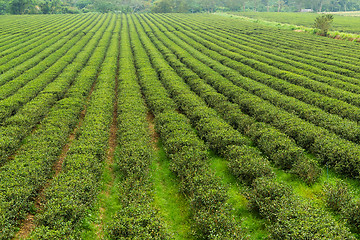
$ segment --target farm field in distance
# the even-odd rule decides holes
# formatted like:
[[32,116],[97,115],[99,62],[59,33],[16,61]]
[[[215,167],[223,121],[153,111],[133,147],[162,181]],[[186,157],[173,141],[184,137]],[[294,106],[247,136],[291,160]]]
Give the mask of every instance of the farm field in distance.
[[[268,21],[277,22],[295,25],[309,27],[313,27],[314,22],[316,18],[323,13],[317,13],[283,12],[238,12],[233,14],[251,18],[259,19]],[[343,32],[360,34],[360,15],[358,11],[350,12],[332,12],[328,14],[334,14],[334,20],[332,24],[331,30],[336,31]]]
[[0,239],[360,239],[360,87],[360,44],[266,26],[239,19],[210,14],[91,14],[0,16]]

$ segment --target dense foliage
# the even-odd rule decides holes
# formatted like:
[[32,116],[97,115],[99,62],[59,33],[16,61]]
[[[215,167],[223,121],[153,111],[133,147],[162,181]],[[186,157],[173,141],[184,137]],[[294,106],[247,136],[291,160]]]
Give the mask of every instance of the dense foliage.
[[[270,239],[354,239],[353,234],[360,230],[360,203],[346,178],[356,182],[360,175],[360,121],[359,50],[356,42],[346,42],[262,26],[238,19],[207,14],[111,14],[20,16],[1,16],[0,102],[0,239],[11,239],[26,222],[33,219],[27,239],[80,239],[100,222],[104,237],[110,239],[169,239],[173,237],[168,227],[172,222],[157,202],[152,170],[159,148],[165,152],[164,160],[188,211],[189,234],[196,239],[245,239],[251,234],[242,224],[244,211],[261,219]],[[101,216],[92,221],[91,214],[99,212],[98,199],[108,167],[113,169],[110,197],[118,204],[108,223]],[[305,189],[321,189],[319,196],[301,197],[288,183],[295,182]],[[236,188],[227,183],[212,162],[215,157],[221,159],[224,175],[233,178]],[[323,182],[325,168],[330,168],[340,180]],[[239,197],[234,201],[233,195],[241,196],[243,210],[239,211]],[[160,143],[156,146],[154,138],[159,138]],[[116,156],[108,154],[112,148]],[[151,139],[149,130],[155,131]]]
[[[263,21],[268,21],[273,22],[274,27],[278,23],[290,24],[288,28],[293,29],[297,27],[293,25],[304,26],[310,28],[314,28],[314,23],[316,19],[320,15],[317,13],[312,13],[290,12],[283,12],[279,13],[275,12],[240,12],[234,13],[234,12],[230,14],[245,16],[244,17],[252,18],[254,22],[258,20]],[[356,12],[343,12],[336,14],[335,12],[331,13],[334,14],[334,19],[331,25],[330,31],[338,31],[333,34],[342,32],[347,33],[353,33],[360,34],[360,17],[358,17],[360,14],[359,10]]]
[[282,11],[289,12],[297,12],[303,9],[310,9],[317,12],[326,11],[352,11],[360,9],[360,3],[356,0],[340,0],[336,1],[324,0],[243,0],[109,0],[105,1],[101,0],[0,0],[0,14],[47,14],[70,13],[93,12],[125,12],[132,13],[141,11],[150,12],[148,11],[165,13],[176,12],[204,12],[227,11],[278,12]]

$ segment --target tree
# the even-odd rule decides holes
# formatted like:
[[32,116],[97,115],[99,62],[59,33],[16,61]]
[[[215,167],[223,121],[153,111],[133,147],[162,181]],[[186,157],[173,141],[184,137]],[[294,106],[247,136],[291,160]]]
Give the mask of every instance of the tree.
[[261,0],[261,3],[266,7],[267,11],[268,12],[269,12],[270,6],[269,0]]
[[138,12],[145,9],[146,8],[150,8],[151,3],[150,5],[149,1],[141,0],[121,0],[121,1],[117,3],[119,9],[123,12],[130,13],[128,12],[133,13]]
[[9,5],[10,9],[10,13],[15,14],[24,14],[25,10],[32,4],[32,1],[30,0],[12,0]]
[[238,11],[240,10],[242,6],[242,2],[238,0],[227,0],[223,2],[224,6],[226,7],[231,11]]
[[42,0],[37,2],[37,4],[40,6],[42,13],[47,14],[62,13],[62,8],[60,0]]
[[275,3],[277,3],[277,12],[280,12],[281,10],[281,9],[285,3],[284,1],[280,0],[279,0]]
[[173,1],[171,0],[157,0],[159,1],[155,1],[153,6],[152,11],[156,13],[169,13],[173,12]]
[[204,11],[209,12],[207,13],[213,12],[215,11],[217,4],[217,0],[200,0],[199,3],[201,7],[203,10]]
[[246,6],[248,2],[248,0],[242,0],[243,13],[244,12],[246,11]]
[[7,12],[8,4],[6,1],[0,0],[0,15],[2,15],[6,13]]
[[94,5],[96,10],[100,12],[105,13],[118,10],[117,7],[117,5],[115,1],[107,0],[94,0]]
[[330,14],[325,14],[320,16],[315,19],[314,27],[320,30],[320,35],[325,36],[327,36],[328,31],[330,28],[333,21],[334,16]]

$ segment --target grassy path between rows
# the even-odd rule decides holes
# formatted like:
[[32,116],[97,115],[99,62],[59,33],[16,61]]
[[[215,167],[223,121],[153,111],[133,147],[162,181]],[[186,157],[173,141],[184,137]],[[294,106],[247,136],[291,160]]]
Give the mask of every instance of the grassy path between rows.
[[[76,137],[77,133],[81,127],[85,117],[88,103],[93,92],[95,88],[96,80],[92,86],[88,95],[86,99],[86,103],[83,109],[80,114],[78,123],[73,130],[69,136],[66,145],[62,149],[61,153],[58,160],[54,164],[52,168],[53,172],[54,172],[52,176],[40,191],[34,201],[34,207],[35,207],[34,211],[29,213],[23,222],[19,230],[13,239],[24,239],[28,237],[34,229],[36,225],[35,220],[36,214],[39,214],[43,209],[43,202],[45,199],[45,193],[54,178],[58,176],[62,170],[63,164],[64,161],[72,144]],[[33,130],[31,134],[34,134],[39,124]],[[28,136],[24,141],[30,137]]]
[[252,239],[265,239],[269,236],[265,225],[266,221],[256,214],[250,211],[247,206],[248,201],[246,197],[243,193],[251,191],[245,187],[232,175],[228,169],[226,160],[218,156],[214,152],[210,151],[210,165],[211,169],[215,172],[216,176],[220,178],[224,185],[228,186],[228,190],[229,202],[233,207],[232,212],[236,219],[241,225],[248,236]]
[[159,150],[157,152],[155,161],[151,164],[152,177],[152,181],[154,185],[154,205],[159,208],[160,215],[163,217],[168,226],[169,230],[173,235],[174,239],[178,240],[185,239],[193,239],[191,235],[191,228],[189,203],[179,191],[179,184],[177,183],[176,176],[169,170],[169,161],[167,158],[161,143],[158,143]]

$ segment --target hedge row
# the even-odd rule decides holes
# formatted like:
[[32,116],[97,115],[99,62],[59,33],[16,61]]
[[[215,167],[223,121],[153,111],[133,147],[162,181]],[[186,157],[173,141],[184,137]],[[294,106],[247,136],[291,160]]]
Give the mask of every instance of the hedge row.
[[[259,26],[249,22],[243,21],[226,21],[224,18],[219,28],[227,29],[231,29],[232,32],[237,33],[241,33],[241,30],[245,24],[252,33],[248,35],[255,35],[253,30],[262,30],[257,32],[263,36],[259,40],[267,39],[267,44],[275,44],[279,46],[283,49],[293,49],[303,54],[305,58],[311,58],[312,56],[316,56],[320,57],[322,61],[335,60],[339,65],[339,60],[345,62],[349,59],[353,59],[357,61],[356,52],[358,49],[356,43],[345,41],[338,41],[336,42],[332,39],[320,37],[315,35],[311,35],[304,33],[299,33],[295,34],[290,31],[277,29],[272,27]],[[208,22],[215,22],[221,18],[212,18],[211,20],[207,17]],[[310,52],[313,52],[310,57],[305,54]],[[351,65],[355,66],[357,65],[352,63]],[[327,47],[332,44],[331,48]],[[238,24],[234,26],[237,22]]]
[[[358,176],[360,169],[358,157],[360,152],[357,145],[342,139],[322,128],[317,127],[307,122],[302,120],[295,116],[280,109],[239,87],[243,84],[243,81],[237,81],[244,78],[240,75],[230,71],[219,63],[202,54],[183,42],[179,40],[179,38],[168,35],[169,38],[188,51],[193,57],[197,59],[216,70],[208,69],[204,72],[196,72],[200,76],[216,89],[241,107],[243,112],[252,116],[258,121],[268,123],[277,128],[295,140],[302,147],[312,152],[320,158],[324,164],[327,163],[339,172],[354,177]],[[228,79],[218,74],[223,73]],[[234,81],[238,86],[235,85],[230,81]]]
[[[19,41],[20,38],[22,38],[22,35],[18,32],[16,33],[12,33],[14,34],[8,33],[3,33],[1,34],[2,38],[0,40],[0,48],[5,48],[5,50],[10,43],[11,47],[16,45],[16,42]],[[15,44],[12,43],[15,42]],[[6,24],[5,22],[4,24]]]
[[[209,67],[194,59],[190,54],[183,51],[183,48],[178,47],[173,42],[169,40],[159,31],[154,30],[154,32],[168,48],[172,49],[177,56],[175,59],[170,53],[163,54],[167,60],[178,73],[200,97],[204,99],[208,105],[212,107],[222,115],[226,121],[243,133],[250,137],[257,147],[261,149],[275,164],[283,169],[290,169],[307,183],[310,184],[317,180],[321,172],[315,161],[310,159],[304,154],[304,150],[298,147],[293,140],[269,125],[258,123],[252,118],[242,113],[237,105],[229,102],[227,98],[216,92],[213,88],[206,84],[192,71],[188,67],[194,69],[195,72],[207,73]],[[156,38],[151,37],[152,41],[157,44],[159,49],[164,49]],[[178,59],[185,63],[187,67],[184,64],[180,63]],[[227,134],[233,134],[227,131]]]
[[[30,82],[20,89],[16,93],[9,97],[0,101],[0,121],[2,122],[8,117],[14,114],[22,105],[26,103],[32,99],[51,82],[61,73],[62,73],[64,68],[76,57],[76,50],[81,50],[81,48],[89,39],[93,33],[83,36],[85,35],[81,33],[75,35],[75,37],[70,39],[69,41],[65,43],[64,47],[60,49],[52,56],[47,60],[51,64],[42,64],[37,68],[26,74],[25,83]],[[94,22],[94,23],[88,26],[89,29],[93,28],[98,22]],[[23,82],[22,78],[19,78],[18,81]],[[104,21],[104,18],[101,19]],[[32,74],[35,72],[33,76]]]
[[105,53],[107,53],[101,67],[95,88],[91,95],[89,104],[81,127],[64,161],[62,171],[51,180],[49,187],[45,189],[44,197],[45,196],[43,209],[38,215],[36,219],[36,227],[30,238],[35,239],[79,239],[81,234],[84,219],[95,201],[100,188],[99,184],[103,169],[103,161],[106,156],[106,152],[108,148],[109,133],[114,107],[113,103],[115,100],[115,84],[117,65],[113,62],[117,62],[118,54],[119,35],[115,33],[113,35],[113,30],[120,28],[120,21],[116,21],[116,15],[110,15],[111,20],[110,24],[104,34],[104,42],[100,43],[97,52],[98,56],[95,60],[102,61]]
[[[358,106],[359,102],[358,96],[352,93],[342,91],[344,90],[356,93],[360,93],[360,87],[356,85],[359,81],[355,78],[352,78],[326,71],[285,58],[286,54],[282,54],[281,57],[274,54],[277,50],[271,48],[258,50],[253,48],[253,45],[248,43],[249,47],[242,45],[240,41],[231,42],[228,36],[220,34],[211,34],[210,31],[200,33],[197,30],[196,34],[206,40],[217,44],[221,43],[221,47],[231,52],[229,55],[226,51],[226,55],[235,60],[239,60],[239,56],[242,60],[242,62],[258,70],[276,77],[304,87],[320,93],[349,103]],[[238,55],[234,56],[233,52],[240,54],[241,56]],[[255,61],[246,61],[249,59],[257,60]],[[355,84],[352,84],[343,81],[345,80]],[[261,64],[262,63],[267,64],[268,66]],[[312,72],[308,71],[309,68]],[[309,80],[311,79],[316,81]]]
[[[287,53],[297,58],[296,61],[303,62],[315,66],[324,70],[328,70],[339,73],[355,77],[359,76],[352,71],[358,71],[358,66],[353,63],[358,61],[356,54],[357,49],[352,43],[344,43],[344,46],[340,46],[342,43],[333,44],[332,40],[322,38],[320,39],[315,36],[311,36],[303,35],[301,36],[290,33],[290,34],[286,31],[281,31],[270,28],[262,29],[265,26],[256,26],[252,23],[248,23],[244,21],[223,21],[224,19],[214,17],[210,18],[205,16],[206,21],[202,21],[207,24],[201,30],[205,28],[214,29],[220,32],[226,32],[226,35],[230,35],[234,37],[245,36],[247,41],[252,40],[263,46],[273,46],[283,53]],[[194,23],[200,19],[195,19],[191,16],[185,16],[181,15],[181,22],[184,22],[184,18],[188,20],[187,24],[191,30]],[[326,44],[333,46],[330,48],[326,48],[322,46]],[[177,17],[172,15],[170,19]],[[311,49],[311,54],[309,54],[309,49]],[[242,23],[235,26],[236,23]],[[348,56],[353,56],[348,59]],[[351,70],[344,69],[344,67],[349,69]],[[260,38],[257,36],[261,34]]]
[[[17,66],[16,66],[9,71],[5,72],[0,75],[0,85],[2,85],[24,73],[30,73],[35,70],[30,69],[35,68],[36,70],[36,65],[39,64],[44,64],[43,58],[44,58],[43,54],[40,54],[41,58],[38,58],[38,56],[29,59],[22,63]],[[88,28],[90,26],[86,25],[81,26],[83,27],[82,29]],[[69,34],[73,37],[77,35],[75,31],[74,34]],[[49,54],[53,52],[55,50],[50,50]],[[94,24],[94,21],[91,23]],[[99,16],[98,17],[100,20]],[[38,75],[33,75],[36,76]]]
[[[5,88],[1,94],[1,100],[7,97],[26,83],[37,77],[39,75],[54,64],[60,57],[58,56],[58,52],[65,51],[60,49],[62,49],[64,45],[74,37],[83,35],[84,34],[75,31],[76,28],[82,30],[86,29],[88,27],[93,27],[96,23],[95,18],[93,21],[86,24],[76,25],[72,32],[63,34],[59,34],[60,37],[55,39],[56,41],[41,52],[34,56],[28,59],[21,56],[14,60],[19,61],[14,66],[12,62],[10,62],[1,66],[0,67],[5,71],[0,75],[0,81],[1,89]],[[11,89],[8,85],[12,82],[15,86]],[[6,93],[10,90],[6,89],[9,88],[13,92]],[[93,26],[88,26],[91,24]],[[7,71],[4,70],[10,69]]]
[[[20,108],[21,103],[26,103],[17,113],[4,121],[3,126],[0,127],[0,133],[2,140],[0,143],[0,165],[7,161],[9,156],[15,152],[19,147],[23,138],[27,136],[38,123],[47,113],[53,104],[62,98],[74,80],[78,72],[85,66],[87,61],[90,56],[91,51],[86,51],[77,58],[77,54],[84,49],[85,45],[90,41],[93,35],[89,34],[80,40],[70,49],[68,54],[64,55],[59,62],[45,72],[42,77],[36,79],[16,94],[0,103],[3,108],[3,114],[7,113],[9,116],[16,107]],[[52,75],[53,71],[60,71],[64,70],[54,81],[46,86],[35,98],[30,101],[31,97],[36,94],[36,90],[38,90],[51,79],[50,76],[57,77]],[[94,27],[98,29],[104,24],[105,18]],[[67,44],[74,44],[74,42],[70,42]],[[70,64],[72,60],[75,64]],[[95,47],[94,44],[90,49]],[[58,67],[61,69],[53,69]],[[104,30],[106,24],[103,27]]]
[[280,69],[296,73],[297,74],[308,77],[314,80],[328,84],[337,88],[356,93],[360,93],[360,87],[356,85],[359,81],[355,78],[349,77],[332,72],[327,69],[325,70],[317,68],[309,64],[301,62],[299,58],[290,54],[284,53],[273,47],[269,47],[262,45],[257,45],[258,43],[242,36],[238,34],[236,38],[213,30],[204,31],[200,29],[202,36],[208,40],[215,39],[225,43],[230,46],[221,45],[231,51],[240,52],[250,58],[252,58],[276,67]]
[[[46,28],[47,22],[51,22],[53,18],[56,22],[56,19],[61,19],[61,16],[55,16],[47,15],[49,16],[39,17],[34,15],[30,16],[29,15],[25,16],[26,15],[20,16],[13,16],[7,15],[9,16],[2,16],[2,20],[5,22],[10,22],[10,24],[3,24],[5,25],[1,27],[3,33],[9,33],[7,34],[16,33],[26,33],[30,31],[37,32],[41,32],[41,28]],[[32,24],[32,21],[34,21],[34,24]]]
[[0,100],[3,100],[13,94],[18,90],[29,82],[37,77],[58,61],[69,49],[73,45],[65,44],[68,42],[77,37],[83,35],[73,33],[69,34],[64,34],[64,37],[56,42],[41,53],[23,63],[18,65],[10,71],[7,72],[1,75],[0,80],[3,84],[0,89]]
[[120,172],[121,182],[118,187],[119,202],[121,203],[122,207],[112,219],[107,229],[111,239],[171,239],[165,229],[164,224],[158,215],[157,211],[152,205],[152,186],[150,181],[149,170],[153,157],[153,151],[150,142],[148,122],[146,121],[147,111],[136,76],[136,72],[129,39],[129,35],[126,17],[122,16],[122,25],[119,66],[118,109],[118,148],[115,159],[117,168]]
[[[195,227],[194,232],[196,239],[242,239],[241,229],[231,217],[228,204],[225,203],[228,198],[226,189],[209,169],[207,157],[207,148],[203,141],[199,139],[185,116],[175,111],[175,105],[169,97],[157,78],[157,72],[153,68],[159,70],[159,62],[156,62],[156,57],[151,56],[151,63],[142,45],[148,50],[148,40],[139,27],[137,23],[130,22],[130,31],[136,66],[139,78],[144,94],[149,106],[154,107],[159,106],[161,109],[155,109],[155,126],[161,137],[167,154],[171,161],[171,170],[177,175],[181,182],[181,192],[187,195],[190,200],[192,211],[192,217]],[[170,102],[170,105],[166,108],[156,103],[159,102]],[[153,99],[156,94],[158,99]],[[157,100],[154,104],[151,102]],[[158,95],[161,91],[162,95]]]
[[223,151],[226,146],[235,144],[236,145],[250,144],[250,141],[235,130],[219,117],[215,111],[207,107],[204,101],[200,97],[196,96],[170,66],[168,62],[160,55],[165,55],[170,57],[171,52],[167,49],[163,47],[160,51],[156,48],[159,42],[155,43],[154,38],[145,38],[144,33],[137,20],[136,22],[139,36],[150,58],[154,68],[158,73],[160,80],[170,94],[181,111],[183,111],[194,124],[200,136],[210,142],[213,149],[219,152]]
[[[304,58],[304,62],[310,64],[313,62],[314,66],[318,67],[325,70],[329,70],[347,76],[359,77],[357,73],[359,71],[359,67],[354,63],[358,62],[358,58],[356,56],[358,49],[356,49],[356,44],[348,43],[344,41],[344,45],[341,45],[341,42],[337,42],[334,45],[334,40],[322,38],[305,39],[306,35],[296,39],[287,34],[289,33],[283,32],[289,36],[280,36],[283,38],[289,37],[287,43],[284,44],[290,46],[285,51],[300,58]],[[266,35],[266,41],[272,44],[278,45],[278,42],[274,43],[274,37],[272,36]],[[309,48],[317,49],[314,51],[310,51],[314,53],[309,56]],[[295,42],[289,45],[289,41],[293,40]],[[330,48],[326,46],[331,46]]]
[[[209,142],[211,147],[219,151],[223,156],[229,160],[230,171],[236,176],[240,178],[248,184],[253,184],[251,203],[254,208],[259,207],[258,212],[266,218],[275,210],[271,202],[267,207],[265,203],[268,201],[267,196],[258,194],[260,186],[256,183],[265,176],[273,177],[274,175],[268,161],[261,156],[261,153],[254,148],[246,145],[246,142],[224,142],[220,147],[216,140],[236,135],[233,133],[225,132],[221,132],[225,125],[220,126],[216,124],[215,117],[210,110],[201,104],[201,100],[197,100],[180,78],[173,73],[170,69],[167,69],[165,61],[158,57],[157,63],[160,68],[157,69],[164,84],[172,94],[176,102],[195,124],[199,134]],[[286,202],[278,202],[276,210],[276,214],[292,217],[294,214],[293,219],[282,218],[279,222],[277,218],[271,219],[269,228],[273,238],[281,240],[284,235],[291,239],[308,239],[309,235],[321,236],[325,230],[329,238],[334,237],[343,237],[346,239],[353,239],[348,229],[341,224],[337,223],[334,219],[323,210],[317,210],[315,206],[302,200],[296,200],[295,196]],[[176,65],[180,72],[184,72],[186,69],[182,68],[178,60],[171,55],[167,48],[155,39],[150,37],[153,43],[157,46],[168,61]],[[151,51],[151,46],[147,46],[149,57],[154,61],[153,57],[161,55],[156,50]],[[269,186],[265,191],[277,193],[270,186],[276,182],[270,178],[267,182]],[[279,188],[285,188],[285,184],[279,183]],[[333,229],[328,230],[328,225],[334,225]],[[287,196],[293,195],[289,188]],[[303,219],[309,220],[307,222],[302,222]],[[140,36],[144,33],[139,31]],[[302,219],[295,219],[300,217],[302,215]],[[301,232],[302,236],[297,235]],[[261,187],[266,188],[266,185]]]
[[[104,47],[99,47],[94,51],[94,48],[100,43],[104,44],[108,39],[104,38],[100,40],[106,28],[106,24],[93,36],[86,48],[78,54],[79,60],[84,58],[86,59],[93,53],[86,67],[80,72],[65,98],[57,102],[50,110],[48,116],[44,119],[36,132],[28,138],[26,142],[21,148],[14,159],[0,169],[0,176],[1,180],[0,185],[1,192],[0,199],[0,239],[9,239],[15,232],[20,220],[24,219],[28,212],[34,211],[34,200],[43,186],[52,174],[52,166],[58,159],[62,148],[68,140],[68,136],[78,122],[78,118],[85,102],[85,97],[89,92],[93,81],[95,81],[97,71],[100,67],[103,57]],[[73,66],[76,66],[75,60]],[[108,33],[107,38],[110,38]]]
[[[64,26],[68,25],[70,21],[78,21],[79,17],[72,16],[69,18],[54,18],[48,22],[48,26],[50,31],[47,31],[46,28],[41,29],[41,31],[37,32],[32,31],[26,35],[22,35],[16,32],[18,29],[18,27],[14,27],[14,33],[7,36],[3,33],[1,33],[1,39],[0,46],[1,56],[5,56],[14,52],[38,40],[42,37],[44,37],[51,33],[60,29]],[[3,25],[8,26],[12,24],[4,22]],[[35,19],[33,22],[35,28],[37,22]]]
[[[243,75],[250,78],[263,83],[286,94],[294,97],[300,100],[319,107],[327,111],[355,121],[359,121],[359,109],[339,100],[345,101],[356,106],[359,106],[359,99],[356,94],[347,92],[309,79],[286,71],[280,70],[276,68],[233,52],[225,49],[224,48],[225,43],[212,39],[211,41],[203,39],[201,35],[188,32],[185,34],[202,47],[193,46],[196,48],[219,62],[236,70]],[[329,95],[337,99],[334,99],[322,95],[322,94]],[[298,86],[288,83],[289,82],[300,85]],[[305,89],[309,87],[312,91]],[[280,80],[279,78],[287,80]],[[307,87],[305,88],[299,86],[301,86]],[[321,94],[315,92],[320,92]]]
[[[320,95],[307,90],[301,87],[288,84],[284,81],[278,80],[265,74],[255,71],[251,68],[236,61],[228,58],[221,55],[224,51],[220,54],[210,50],[199,42],[203,42],[194,34],[186,33],[186,35],[177,33],[179,37],[194,47],[214,60],[212,64],[217,64],[221,70],[227,73],[221,73],[225,76],[232,76],[237,75],[237,83],[246,89],[261,97],[286,110],[295,113],[304,119],[322,127],[326,128],[347,139],[356,142],[360,140],[360,130],[357,123],[344,119],[335,115],[330,115],[317,108],[293,98],[281,94],[274,89],[279,89],[287,94],[295,96],[301,100],[306,101],[312,104],[318,103],[323,106],[327,110],[336,114],[344,116],[356,122],[360,112],[358,108],[343,102]],[[268,87],[254,81],[258,81],[271,86]],[[250,77],[247,78],[240,75],[239,71],[242,75]],[[229,68],[222,66],[222,64],[229,67]],[[187,37],[187,35],[192,37]],[[209,42],[209,44],[214,44]]]
[[328,183],[324,185],[323,189],[324,193],[324,197],[327,207],[334,211],[336,213],[340,215],[350,226],[352,228],[358,233],[360,229],[360,200],[354,196],[354,194],[346,183],[340,180],[333,183]]
[[337,221],[321,208],[315,204],[313,204],[303,199],[300,199],[293,194],[290,187],[282,183],[277,182],[271,179],[263,178],[257,178],[252,185],[253,191],[250,193],[249,202],[250,207],[256,211],[262,216],[272,223],[269,229],[272,239],[352,239],[356,239],[345,225]]
[[[74,25],[78,27],[87,22],[90,19],[81,19],[84,21],[78,21],[72,22],[74,21],[64,22],[65,23],[60,22],[59,24],[65,24],[63,25],[58,25],[53,29],[57,31],[50,34],[45,35],[43,34],[37,35],[37,37],[32,36],[31,41],[26,41],[26,38],[21,40],[25,43],[23,44],[19,43],[14,50],[14,48],[6,49],[8,50],[1,53],[2,57],[0,60],[0,73],[3,73],[9,69],[38,54],[46,48],[50,46],[59,39],[64,36],[75,30]],[[49,25],[49,31],[51,31],[53,26]],[[60,30],[62,32],[64,31],[66,34],[63,33],[59,34]],[[6,53],[9,52],[9,54]]]

